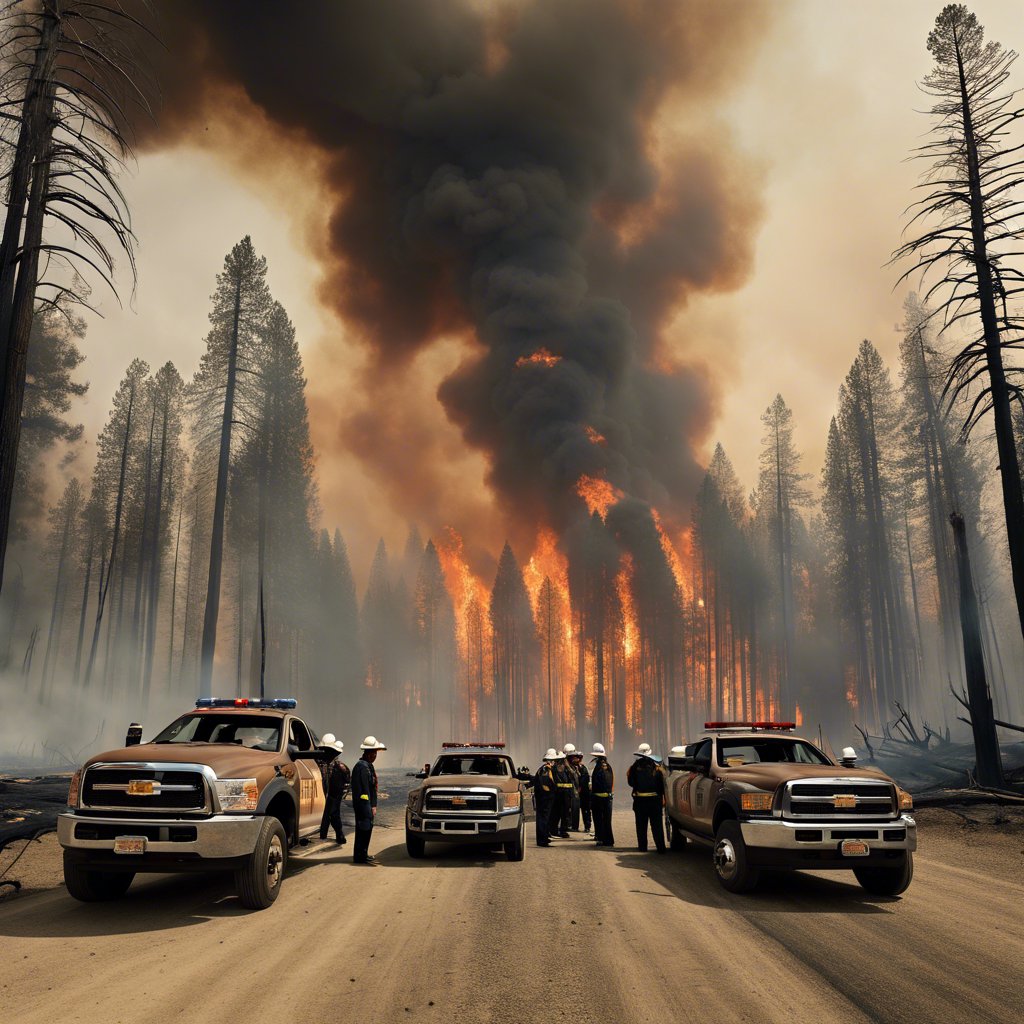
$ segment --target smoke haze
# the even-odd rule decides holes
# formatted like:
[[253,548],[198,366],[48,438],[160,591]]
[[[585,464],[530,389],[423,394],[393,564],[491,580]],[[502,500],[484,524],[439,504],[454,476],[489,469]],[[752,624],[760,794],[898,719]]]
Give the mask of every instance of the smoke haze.
[[[748,272],[758,215],[756,170],[745,166],[705,115],[753,46],[766,16],[740,4],[688,5],[590,0],[495,5],[395,1],[375,4],[307,4],[289,8],[287,21],[278,3],[249,3],[243,22],[229,6],[182,3],[165,10],[169,62],[162,75],[165,100],[156,147],[201,131],[211,107],[239,88],[260,118],[270,164],[280,132],[311,147],[310,182],[329,202],[320,296],[367,347],[366,366],[347,370],[347,393],[332,392],[330,349],[312,359],[312,409],[316,434],[358,457],[406,515],[437,529],[445,520],[492,544],[495,526],[526,542],[544,524],[563,530],[584,508],[574,486],[582,475],[606,479],[626,494],[659,506],[669,518],[686,513],[702,472],[694,455],[713,419],[717,390],[705,369],[670,358],[660,342],[663,325],[692,294],[737,287]],[[503,509],[502,523],[485,525],[472,485],[460,496],[450,474],[451,423],[485,461],[487,483]],[[410,370],[420,354],[444,338],[461,340],[459,358],[432,395]],[[672,122],[696,126],[685,143],[664,141],[657,125],[670,111]],[[539,350],[557,357],[546,362],[528,361]]]

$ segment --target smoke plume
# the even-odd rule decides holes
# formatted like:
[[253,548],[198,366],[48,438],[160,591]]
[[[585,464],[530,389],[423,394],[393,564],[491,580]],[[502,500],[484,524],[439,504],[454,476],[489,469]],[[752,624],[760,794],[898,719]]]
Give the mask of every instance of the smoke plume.
[[[369,429],[374,415],[387,422],[394,390],[375,387],[441,337],[464,336],[467,354],[436,391],[447,418],[486,459],[488,484],[512,520],[562,529],[586,511],[576,489],[581,476],[606,481],[623,494],[684,517],[701,473],[695,453],[713,419],[716,391],[709,372],[674,359],[661,333],[668,319],[695,292],[736,287],[748,271],[758,207],[754,174],[733,151],[709,112],[741,69],[767,15],[743,3],[692,4],[639,0],[542,0],[491,4],[468,0],[215,4],[194,0],[164,7],[163,111],[151,147],[199,132],[219,97],[238,89],[269,124],[317,149],[316,183],[331,199],[321,295],[370,350],[362,397],[340,396],[331,414],[320,402],[314,413],[336,416],[338,441],[401,483],[394,431]],[[418,475],[417,502],[429,488],[430,468]]]

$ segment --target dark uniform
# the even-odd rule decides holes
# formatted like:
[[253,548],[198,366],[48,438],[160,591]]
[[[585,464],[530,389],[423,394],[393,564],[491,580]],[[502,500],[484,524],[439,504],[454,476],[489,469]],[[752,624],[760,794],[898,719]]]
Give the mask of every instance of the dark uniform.
[[567,827],[567,831],[579,832],[581,807],[580,794],[580,765],[576,763],[575,755],[567,755],[566,762],[570,780],[572,784],[571,797]]
[[369,846],[374,822],[374,812],[377,806],[377,794],[378,790],[377,777],[373,764],[361,757],[354,767],[351,774],[351,787],[356,829],[353,861],[357,863],[367,863]]
[[346,843],[341,816],[341,806],[351,778],[351,770],[337,757],[322,769],[326,801],[320,827],[320,839],[326,841],[329,825],[333,828],[337,843],[342,846]]
[[631,766],[627,774],[627,781],[633,790],[633,808],[635,817],[638,849],[645,852],[648,848],[648,825],[653,836],[658,853],[664,853],[666,849],[664,836],[663,815],[665,788],[664,774],[660,766],[648,756],[639,756]]
[[573,785],[573,775],[565,759],[560,759],[554,763],[553,770],[557,793],[551,814],[551,834],[563,838],[569,838],[569,828],[571,813]]
[[598,845],[613,846],[612,813],[614,781],[614,772],[605,757],[598,757],[595,762],[592,775],[591,798],[595,838]]
[[[579,755],[575,766],[577,775],[578,806],[582,819],[584,830],[589,833],[591,829],[591,786],[590,773],[582,759],[582,755]],[[578,817],[574,814],[575,820],[574,824],[578,827]]]
[[538,770],[534,783],[534,795],[536,814],[536,845],[543,847],[550,846],[550,821],[553,805],[558,791],[554,777],[551,763],[545,761]]

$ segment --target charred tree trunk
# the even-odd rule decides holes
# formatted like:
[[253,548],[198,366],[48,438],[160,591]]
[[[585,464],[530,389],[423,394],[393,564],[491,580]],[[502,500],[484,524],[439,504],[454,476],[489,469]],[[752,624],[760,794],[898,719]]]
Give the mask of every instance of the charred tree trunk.
[[955,47],[963,121],[970,208],[973,259],[984,339],[986,368],[988,372],[1011,569],[1020,626],[1024,636],[1024,496],[1011,415],[1010,392],[1003,361],[1000,332],[998,324],[992,268],[987,254],[986,205],[981,189],[979,160],[970,95],[966,79],[959,38]]
[[134,385],[130,393],[119,471],[119,480],[115,506],[115,514],[110,557],[107,561],[106,579],[101,584],[93,637],[85,677],[85,686],[89,687],[94,668],[106,600],[116,563],[124,501],[125,480],[132,427],[132,421],[137,385]]
[[968,695],[977,761],[977,779],[980,785],[992,788],[1000,788],[1005,785],[991,697],[986,677],[982,646],[981,625],[971,570],[964,520],[957,512],[950,515],[957,555],[960,590],[960,612]]
[[0,374],[0,521],[0,589],[2,585],[15,481],[31,323],[33,318],[39,259],[49,177],[55,91],[54,73],[61,37],[60,0],[45,0],[42,6],[39,44],[26,88],[18,140],[11,169],[4,232],[0,247]]

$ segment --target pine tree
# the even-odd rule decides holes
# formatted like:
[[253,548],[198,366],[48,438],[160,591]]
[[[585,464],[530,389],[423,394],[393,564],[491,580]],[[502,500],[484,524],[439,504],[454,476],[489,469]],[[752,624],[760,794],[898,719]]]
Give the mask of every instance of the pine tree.
[[428,540],[422,556],[417,576],[413,603],[419,667],[417,674],[419,701],[432,725],[431,732],[435,738],[446,731],[453,735],[457,727],[455,702],[456,654],[455,623],[452,602],[447,590],[437,550],[432,540]]
[[66,486],[59,501],[49,512],[50,534],[47,550],[54,567],[54,583],[46,648],[39,693],[40,702],[45,702],[48,686],[52,679],[52,669],[58,659],[61,632],[75,554],[79,544],[80,517],[82,510],[82,494],[79,482],[73,477]]
[[209,567],[200,659],[199,693],[209,696],[211,692],[213,661],[216,645],[224,551],[224,533],[229,477],[233,457],[232,437],[236,419],[248,412],[257,399],[249,382],[255,370],[259,342],[266,328],[271,302],[266,283],[266,260],[255,253],[250,237],[246,236],[227,254],[213,297],[206,351],[189,392],[199,433],[210,435],[220,421]]
[[506,541],[501,554],[490,598],[489,617],[493,637],[492,658],[494,686],[498,705],[499,726],[504,734],[512,736],[525,735],[531,722],[529,695],[536,665],[536,634],[530,602],[521,571],[510,546]]

